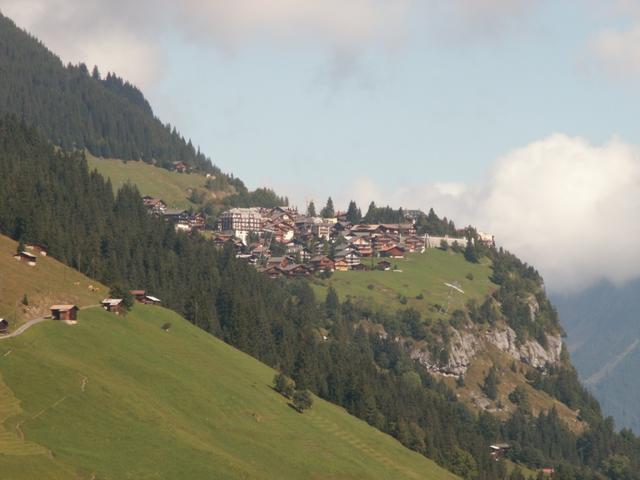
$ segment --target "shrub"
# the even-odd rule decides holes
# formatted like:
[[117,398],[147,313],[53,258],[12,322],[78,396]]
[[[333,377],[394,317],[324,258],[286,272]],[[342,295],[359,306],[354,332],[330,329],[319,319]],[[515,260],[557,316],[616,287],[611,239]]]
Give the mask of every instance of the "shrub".
[[25,293],[22,299],[22,305],[27,306],[29,305],[29,301],[26,293]]
[[295,387],[295,383],[293,380],[282,373],[279,373],[274,376],[273,383],[274,389],[285,397],[291,399],[294,395]]
[[295,391],[293,395],[293,405],[296,410],[301,413],[305,410],[311,408],[313,403],[313,399],[311,393],[307,390]]
[[422,300],[424,299],[424,295],[421,293],[419,293],[416,297],[415,296],[416,300]]
[[167,322],[162,325],[161,328],[163,331],[168,332],[170,329],[172,325],[171,323]]
[[368,284],[367,287],[369,290],[373,290],[374,289],[374,285],[372,284]]
[[474,275],[470,272],[464,277],[471,281],[475,280],[474,279]]

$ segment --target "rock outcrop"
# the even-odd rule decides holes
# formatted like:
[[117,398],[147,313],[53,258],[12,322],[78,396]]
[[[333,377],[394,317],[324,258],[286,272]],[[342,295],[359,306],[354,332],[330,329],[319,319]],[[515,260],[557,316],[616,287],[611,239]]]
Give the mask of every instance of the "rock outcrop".
[[547,348],[543,347],[538,341],[530,339],[521,344],[518,343],[515,331],[506,325],[505,327],[492,329],[484,334],[451,330],[447,361],[443,362],[438,358],[434,358],[431,352],[425,348],[409,347],[411,359],[417,360],[431,372],[447,375],[457,376],[465,374],[475,355],[492,345],[514,359],[525,363],[535,368],[543,369],[548,365],[553,365],[559,363],[562,347],[562,340],[560,335],[547,335]]

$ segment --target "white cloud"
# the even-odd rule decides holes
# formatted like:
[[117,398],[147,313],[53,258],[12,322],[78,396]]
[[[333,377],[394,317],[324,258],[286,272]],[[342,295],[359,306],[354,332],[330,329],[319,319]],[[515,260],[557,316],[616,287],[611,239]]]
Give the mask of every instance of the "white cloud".
[[640,276],[640,250],[637,245],[640,234],[638,215],[640,208],[640,148],[615,139],[603,146],[594,146],[582,139],[557,134],[510,153],[496,162],[483,184],[465,187],[458,184],[432,184],[385,193],[365,179],[359,180],[358,185],[366,185],[365,193],[371,192],[382,198],[393,199],[395,205],[426,209],[433,206],[440,215],[445,215],[462,225],[472,224],[497,236],[498,242],[541,271],[549,288],[556,291],[580,290],[601,279],[621,283]]
[[175,34],[191,42],[232,52],[250,46],[267,44],[282,48],[316,47],[330,51],[325,57],[338,64],[328,66],[328,77],[351,74],[358,65],[356,58],[370,48],[394,49],[408,41],[416,28],[422,29],[456,24],[456,28],[472,34],[498,29],[529,11],[526,0],[452,0],[445,9],[438,0],[421,1],[417,0],[193,0],[111,0],[107,2],[99,0],[0,0],[0,10],[42,40],[66,61],[97,64],[102,71],[114,71],[143,86],[151,85],[161,74],[164,66],[163,37],[167,34]]
[[606,71],[612,75],[619,78],[624,78],[629,75],[636,75],[640,74],[640,23],[636,23],[627,29],[623,30],[616,30],[612,29],[604,30],[595,35],[590,44],[590,51],[597,63],[605,67]]
[[601,69],[610,76],[620,80],[635,78],[640,74],[640,0],[615,0],[604,4],[595,2],[598,15],[616,26],[603,28],[593,34],[588,42],[587,49],[588,58],[592,61],[597,68]]

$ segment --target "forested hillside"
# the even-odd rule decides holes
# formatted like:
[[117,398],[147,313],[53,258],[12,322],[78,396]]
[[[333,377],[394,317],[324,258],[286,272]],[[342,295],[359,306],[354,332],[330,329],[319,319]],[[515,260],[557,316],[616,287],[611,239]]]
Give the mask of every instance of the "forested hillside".
[[[231,249],[220,251],[200,236],[176,233],[172,226],[147,214],[135,189],[126,185],[115,196],[109,183],[96,173],[90,173],[83,155],[57,150],[32,129],[10,119],[0,122],[0,231],[16,239],[46,244],[51,255],[110,286],[120,284],[126,288],[146,288],[195,324],[294,378],[300,387],[307,388],[399,439],[403,444],[431,458],[463,477],[481,479],[501,478],[504,465],[489,458],[489,443],[505,440],[514,444],[513,458],[535,468],[554,464],[563,479],[594,478],[591,473],[621,462],[631,478],[638,478],[640,443],[630,433],[614,434],[611,423],[602,419],[596,407],[584,416],[589,428],[583,433],[574,433],[565,426],[554,411],[537,415],[521,408],[505,423],[486,411],[477,417],[460,402],[452,391],[417,362],[412,361],[402,344],[357,327],[370,312],[347,299],[341,302],[335,292],[319,303],[307,282],[271,281],[237,258]],[[496,299],[504,305],[504,312],[521,339],[540,336],[540,327],[555,329],[557,320],[550,313],[543,324],[532,321],[518,295],[541,283],[536,271],[505,252],[493,252],[494,280],[500,287]],[[535,379],[544,388],[582,408],[592,403],[570,369],[554,377]],[[400,311],[394,321],[400,329],[410,328],[415,318]],[[327,341],[319,332],[327,332]]]
[[64,148],[85,148],[97,156],[130,160],[141,160],[167,167],[176,161],[182,161],[193,168],[220,176],[222,172],[211,164],[210,160],[169,125],[164,125],[155,117],[148,102],[137,88],[113,74],[101,75],[96,67],[90,72],[84,64],[66,66],[40,42],[15,26],[13,22],[0,14],[0,113],[13,113],[30,124],[37,126],[52,142]]

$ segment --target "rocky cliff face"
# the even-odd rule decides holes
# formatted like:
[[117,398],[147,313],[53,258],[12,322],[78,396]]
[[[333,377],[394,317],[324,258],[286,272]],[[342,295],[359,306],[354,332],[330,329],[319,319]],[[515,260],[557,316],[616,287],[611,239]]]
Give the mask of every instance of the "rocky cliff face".
[[475,356],[492,345],[516,360],[536,368],[542,369],[549,365],[554,365],[560,362],[560,358],[562,347],[562,339],[560,335],[547,335],[547,348],[543,347],[540,343],[534,340],[529,340],[522,344],[517,344],[515,331],[507,326],[500,328],[494,328],[482,334],[473,332],[462,332],[452,329],[447,363],[443,363],[436,358],[425,348],[409,347],[411,358],[417,360],[431,372],[447,375],[456,376],[464,375]]

